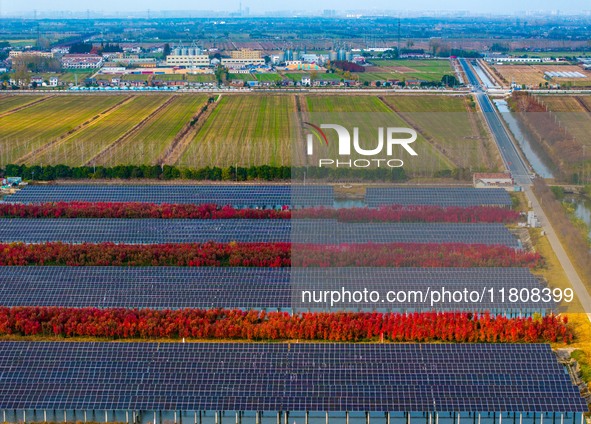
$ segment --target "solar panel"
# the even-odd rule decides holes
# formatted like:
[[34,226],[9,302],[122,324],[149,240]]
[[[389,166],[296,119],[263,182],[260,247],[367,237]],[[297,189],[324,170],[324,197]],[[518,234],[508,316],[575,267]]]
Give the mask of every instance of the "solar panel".
[[193,268],[171,267],[66,267],[46,266],[26,267],[0,267],[0,306],[33,306],[150,308],[155,309],[204,308],[253,309],[286,309],[291,307],[291,289],[288,268],[277,268],[199,267]]
[[[515,303],[501,302],[499,293],[502,288],[507,293],[512,289],[541,289],[546,286],[526,268],[400,268],[374,267],[325,268],[295,268],[290,269],[294,293],[291,307],[296,311],[369,311],[374,310],[382,312],[447,311],[489,312],[510,315],[531,315],[536,312],[544,314],[556,309],[555,303],[533,302],[528,298],[526,303],[520,299]],[[376,294],[373,300],[369,295],[360,296],[363,291]],[[496,297],[489,296],[491,289]],[[328,296],[320,295],[327,292],[332,293]],[[466,291],[469,295],[457,295]]]
[[366,191],[366,202],[369,207],[376,207],[395,204],[404,205],[430,205],[446,207],[451,206],[465,207],[474,206],[494,206],[511,207],[512,203],[511,198],[507,191],[501,188],[494,188],[480,189],[468,187],[427,188],[422,187],[382,187],[378,188],[368,188]]
[[344,301],[331,305],[330,300],[306,303],[301,299],[304,291],[344,290],[353,291],[364,289],[378,292],[381,299],[385,299],[388,291],[419,291],[426,293],[427,289],[452,291],[467,289],[482,292],[490,289],[511,288],[541,288],[545,286],[526,268],[376,268],[362,267],[340,268],[244,268],[220,267],[206,268],[158,267],[98,267],[13,266],[0,268],[0,306],[36,306],[175,309],[186,308],[211,308],[312,311],[363,310],[395,311],[454,310],[529,313],[550,311],[554,305],[520,301],[509,305],[491,301],[488,296],[481,302],[455,302],[445,298],[433,308],[430,297],[385,303]]
[[0,219],[0,241],[34,243],[48,242],[89,243],[107,242],[137,244],[201,242],[211,241],[224,242],[285,242],[330,244],[351,243],[454,243],[504,245],[516,248],[520,247],[518,240],[502,224],[410,223],[352,223],[333,220],[286,220],[232,219],[208,220],[178,219],[173,220],[153,219],[123,219],[89,218],[72,219],[58,218],[15,218],[11,219]]
[[548,345],[526,344],[270,344],[220,343],[105,343],[26,342],[0,342],[0,409],[118,410],[249,411],[403,411],[553,412],[586,412],[587,405]]
[[153,186],[131,185],[122,186],[112,185],[54,185],[52,186],[28,186],[13,195],[6,197],[4,201],[18,203],[67,202],[76,201],[99,202],[132,202],[182,204],[207,204],[230,205],[240,208],[247,207],[258,207],[273,208],[289,205],[294,207],[311,206],[333,206],[334,196],[332,186],[246,185],[205,185],[191,186],[187,185]]

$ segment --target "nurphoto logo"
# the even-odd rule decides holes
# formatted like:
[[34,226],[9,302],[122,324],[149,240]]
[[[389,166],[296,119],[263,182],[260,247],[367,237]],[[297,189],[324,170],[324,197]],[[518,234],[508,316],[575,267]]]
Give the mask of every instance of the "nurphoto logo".
[[[404,163],[402,159],[392,158],[394,146],[401,146],[410,156],[417,156],[416,151],[409,145],[417,140],[417,133],[414,129],[401,127],[379,127],[377,132],[378,136],[376,148],[366,149],[360,146],[359,127],[353,127],[353,138],[346,127],[336,124],[323,124],[317,125],[307,122],[303,122],[312,132],[307,134],[307,155],[311,157],[314,153],[314,137],[321,145],[329,146],[329,140],[323,129],[329,129],[334,130],[338,137],[338,157],[332,158],[318,158],[318,167],[339,167],[360,168],[381,167],[385,166],[393,168],[403,167]],[[358,156],[365,156],[368,158],[361,158],[351,159],[352,149]],[[375,157],[383,155],[385,146],[386,152],[386,157]],[[408,135],[401,138],[395,137],[395,135]]]

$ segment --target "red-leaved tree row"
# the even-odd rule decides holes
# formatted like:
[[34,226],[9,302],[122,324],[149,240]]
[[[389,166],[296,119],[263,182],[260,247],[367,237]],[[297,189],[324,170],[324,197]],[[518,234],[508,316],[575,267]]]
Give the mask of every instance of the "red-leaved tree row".
[[383,244],[320,245],[293,245],[291,255],[292,265],[300,267],[329,267],[352,266],[393,267],[523,267],[537,268],[544,264],[542,256],[536,252],[528,252],[511,248],[503,245],[484,245],[453,243],[387,243]]
[[207,219],[228,219],[232,218],[261,219],[317,218],[332,219],[350,222],[453,222],[464,223],[477,222],[500,223],[515,223],[520,215],[516,212],[505,208],[491,207],[451,207],[427,206],[409,206],[393,205],[375,209],[365,208],[312,208],[293,211],[264,209],[236,209],[230,206],[181,204],[157,204],[126,202],[60,202],[56,203],[28,204],[0,204],[0,217],[13,218],[153,218],[171,219],[176,218]]
[[134,202],[59,202],[55,203],[23,204],[0,204],[0,217],[15,218],[153,218],[172,219],[176,218],[207,219],[228,219],[232,218],[259,219],[290,219],[290,211],[283,211],[271,209],[236,209],[230,206],[221,207],[213,204],[200,205],[190,204],[158,204]]
[[429,342],[436,341],[469,343],[474,342],[569,342],[573,340],[573,334],[566,317],[548,316],[535,319],[448,312],[444,313],[433,312],[408,314],[388,313],[307,313],[292,315],[288,313],[213,309],[209,310],[197,309],[170,310],[73,308],[51,307],[0,307],[0,335],[84,337],[113,338],[117,339],[138,338],[158,339],[187,337],[198,339],[272,340],[360,341]]
[[230,266],[253,267],[281,267],[296,266],[303,267],[358,266],[401,267],[527,267],[534,268],[543,265],[543,259],[539,254],[522,251],[503,246],[456,244],[406,244],[402,243],[338,245],[292,245],[288,243],[206,243],[131,245],[107,243],[91,244],[52,243],[28,244],[20,243],[0,244],[0,266],[31,265],[102,266]]

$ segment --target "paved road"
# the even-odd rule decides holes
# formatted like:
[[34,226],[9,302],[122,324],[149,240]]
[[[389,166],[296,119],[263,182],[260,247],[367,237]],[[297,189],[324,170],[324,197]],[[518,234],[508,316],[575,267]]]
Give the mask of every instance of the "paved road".
[[531,188],[526,186],[525,192],[532,205],[533,210],[538,218],[556,255],[578,298],[583,306],[584,311],[591,321],[591,297],[585,286],[574,267],[557,235]]
[[500,150],[507,167],[511,172],[516,182],[524,187],[527,198],[531,201],[532,207],[541,224],[552,247],[577,297],[580,301],[587,316],[591,321],[591,297],[573,265],[557,235],[531,188],[531,182],[527,166],[517,152],[516,148],[501,122],[501,118],[492,104],[486,93],[482,91],[480,84],[471,67],[465,59],[459,59],[470,82],[476,90],[475,94],[483,111],[488,124]]
[[530,173],[527,166],[523,161],[501,121],[501,118],[495,109],[491,101],[483,90],[479,81],[471,65],[464,59],[459,60],[469,80],[475,91],[475,95],[489,127],[496,141],[502,156],[505,165],[510,171],[516,183],[523,186],[531,185]]

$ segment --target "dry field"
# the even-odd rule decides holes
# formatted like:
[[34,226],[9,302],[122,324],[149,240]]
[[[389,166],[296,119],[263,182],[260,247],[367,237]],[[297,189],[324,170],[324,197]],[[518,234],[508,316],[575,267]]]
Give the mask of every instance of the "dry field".
[[[520,85],[524,84],[528,86],[537,86],[541,83],[558,84],[562,85],[570,83],[577,86],[586,85],[591,85],[591,71],[584,71],[581,67],[573,65],[549,65],[539,64],[509,65],[504,64],[492,66],[510,83],[513,81]],[[566,78],[556,77],[549,81],[544,78],[544,72],[579,72],[588,76],[585,78]]]

